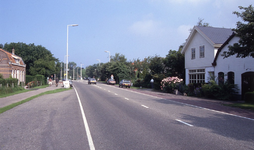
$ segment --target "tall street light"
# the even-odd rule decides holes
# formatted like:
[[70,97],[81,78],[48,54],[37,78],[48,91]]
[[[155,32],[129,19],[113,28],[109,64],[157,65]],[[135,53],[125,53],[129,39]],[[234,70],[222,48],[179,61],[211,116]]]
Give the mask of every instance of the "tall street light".
[[66,59],[66,82],[68,78],[68,32],[69,26],[76,27],[74,26],[78,26],[78,24],[70,24],[72,25],[67,25],[67,52],[66,56],[67,54]]
[[110,61],[110,51],[106,51],[104,52],[109,53],[109,63]]
[[81,66],[80,72],[81,76],[81,80],[83,80],[82,75],[82,65],[84,64],[80,64]]
[[96,59],[99,61],[99,67],[100,65],[100,59]]

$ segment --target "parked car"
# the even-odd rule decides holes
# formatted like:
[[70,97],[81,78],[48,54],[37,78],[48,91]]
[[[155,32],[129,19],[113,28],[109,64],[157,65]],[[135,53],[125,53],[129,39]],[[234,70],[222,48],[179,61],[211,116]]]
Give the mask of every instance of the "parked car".
[[129,87],[130,89],[131,83],[131,81],[129,80],[121,80],[119,84],[119,87],[123,87],[121,88],[126,87],[126,88]]
[[96,84],[96,79],[95,78],[91,78],[88,80],[88,84]]
[[71,80],[69,80],[70,87],[73,87],[73,81]]
[[107,82],[107,84],[115,85],[116,83],[117,82],[113,79],[108,79]]

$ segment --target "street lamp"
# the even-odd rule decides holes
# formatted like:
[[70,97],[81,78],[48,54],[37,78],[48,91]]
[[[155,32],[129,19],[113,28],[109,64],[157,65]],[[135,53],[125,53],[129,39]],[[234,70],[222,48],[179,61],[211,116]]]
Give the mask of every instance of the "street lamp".
[[110,51],[106,51],[104,52],[109,53],[109,63],[110,61]]
[[81,81],[82,79],[82,65],[84,64],[80,64],[81,66],[80,72],[81,76]]
[[72,25],[67,25],[67,48],[66,61],[66,80],[67,82],[68,74],[68,30],[69,26],[75,27],[73,26],[78,26],[78,24],[70,24]]
[[100,59],[96,59],[99,61],[99,67],[100,65]]

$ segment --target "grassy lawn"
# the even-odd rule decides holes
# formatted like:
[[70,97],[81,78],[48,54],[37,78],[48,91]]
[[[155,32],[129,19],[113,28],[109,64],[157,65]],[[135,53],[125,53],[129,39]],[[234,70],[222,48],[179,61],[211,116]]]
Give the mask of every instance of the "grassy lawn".
[[246,109],[254,111],[254,104],[240,103],[237,103],[233,104],[225,104],[223,105],[234,107],[243,108],[241,109]]
[[[1,98],[6,97],[17,94],[22,93],[24,93],[30,91],[29,89],[26,89],[20,88],[20,90],[16,90],[16,91],[10,93],[6,93],[2,94],[1,92],[0,97]],[[48,87],[48,85],[41,85],[43,86],[39,86],[32,88],[31,89],[31,90],[34,89],[39,89]]]
[[14,103],[10,105],[6,106],[2,108],[0,108],[0,114],[15,107],[24,103],[32,100],[33,99],[46,94],[51,94],[60,92],[65,91],[70,89],[63,88],[59,88],[61,89],[57,89],[55,90],[49,91],[42,93],[39,94],[26,99],[19,102]]

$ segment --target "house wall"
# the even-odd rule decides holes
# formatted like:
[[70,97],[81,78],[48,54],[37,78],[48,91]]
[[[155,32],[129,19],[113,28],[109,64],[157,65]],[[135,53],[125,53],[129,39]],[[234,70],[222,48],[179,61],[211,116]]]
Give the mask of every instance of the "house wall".
[[3,76],[3,78],[9,78],[10,73],[11,75],[9,64],[9,60],[7,54],[1,51],[0,52],[0,74],[4,75]]
[[[185,82],[187,86],[189,83],[189,70],[194,69],[205,69],[205,82],[208,82],[209,76],[209,72],[213,72],[214,71],[214,67],[212,65],[213,59],[214,61],[215,53],[216,53],[218,49],[213,47],[208,41],[197,32],[196,32],[192,39],[192,40],[186,49],[185,56],[185,67],[186,75]],[[204,58],[200,58],[200,46],[204,46],[203,45],[205,46],[205,54]],[[192,53],[191,49],[194,48],[195,48],[195,59],[192,59],[191,57]]]
[[[185,68],[204,68],[213,66],[210,64],[213,62],[214,56],[214,47],[205,39],[197,32],[196,32],[192,40],[186,49],[185,56]],[[199,47],[204,45],[205,47],[205,56],[204,58],[200,58],[199,55]],[[191,59],[191,49],[194,48],[195,48],[195,59]]]
[[2,74],[4,79],[9,78],[11,76],[13,78],[17,78],[19,82],[25,82],[26,69],[23,65],[12,63],[11,62],[8,56],[5,52],[0,50],[0,74]]
[[[230,41],[222,50],[219,55],[216,62],[217,62],[217,65],[215,67],[215,76],[217,77],[219,72],[223,72],[225,76],[228,72],[234,72],[234,83],[238,85],[239,92],[238,90],[239,95],[240,95],[242,91],[241,86],[242,79],[241,78],[241,74],[245,73],[246,72],[254,72],[254,58],[250,57],[242,58],[236,58],[236,55],[223,59],[223,56],[220,55],[223,54],[224,51],[228,51],[228,47],[229,45],[233,45],[234,43],[238,43],[239,39],[239,38],[235,36]],[[224,78],[225,82],[227,80],[227,76],[226,76]]]

